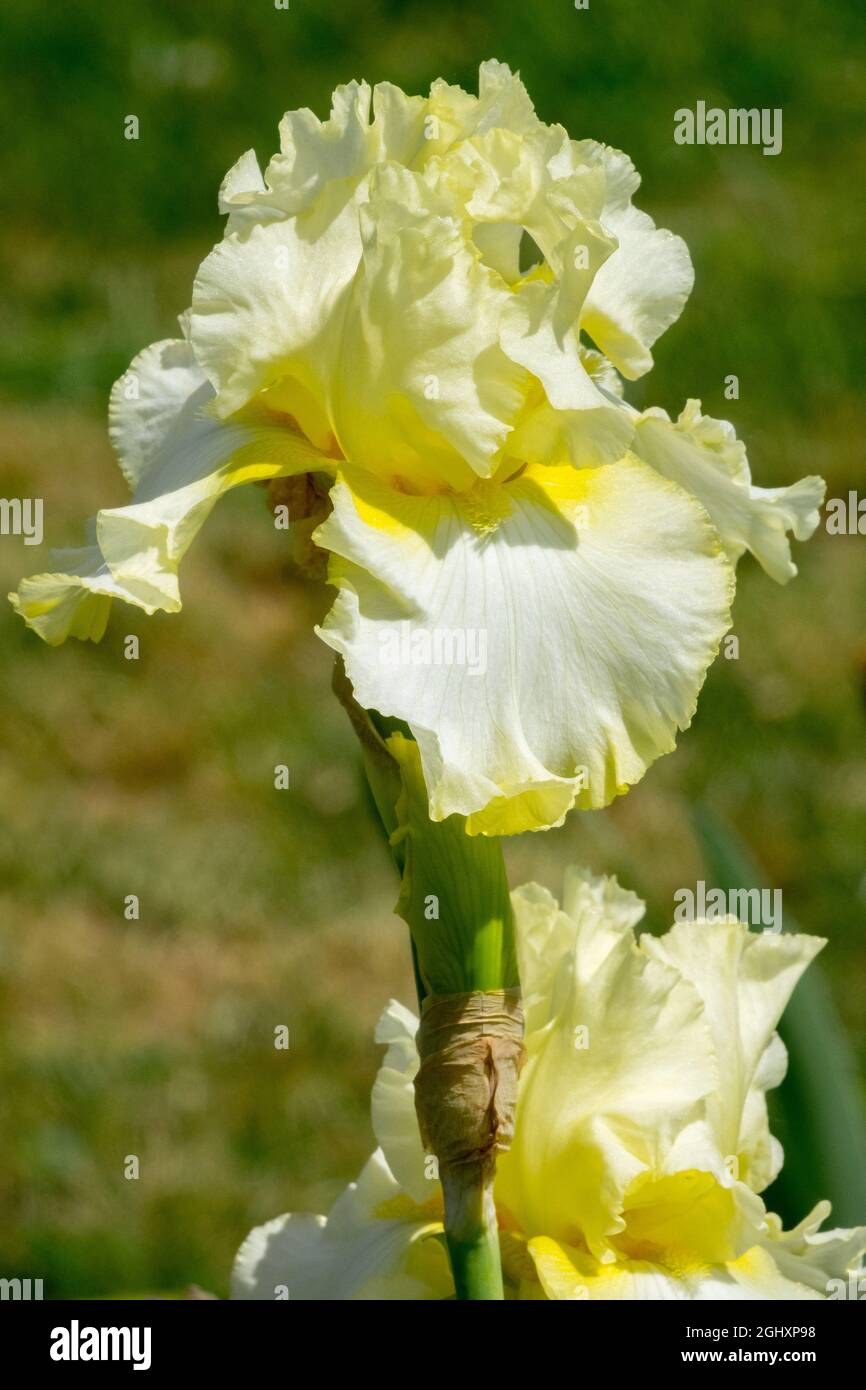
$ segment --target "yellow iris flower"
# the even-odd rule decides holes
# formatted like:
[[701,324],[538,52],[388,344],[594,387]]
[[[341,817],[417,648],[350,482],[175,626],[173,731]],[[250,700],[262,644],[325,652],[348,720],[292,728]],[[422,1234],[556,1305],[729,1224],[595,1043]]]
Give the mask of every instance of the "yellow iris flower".
[[[545,889],[530,884],[512,894],[526,1017],[527,1062],[521,1075],[513,1145],[499,1160],[494,1189],[507,1297],[521,1299],[820,1299],[857,1266],[866,1245],[866,1229],[820,1231],[830,1206],[822,1201],[800,1225],[787,1233],[759,1196],[782,1168],[782,1150],[768,1128],[766,1092],[783,1078],[787,1055],[775,1027],[801,973],[825,943],[814,936],[755,934],[733,919],[676,924],[663,938],[633,934],[644,905],[615,882],[573,868],[567,875],[562,908]],[[250,1299],[440,1299],[454,1296],[442,1235],[442,1206],[434,1164],[422,1149],[414,1108],[416,1018],[392,1001],[375,1034],[388,1050],[372,1091],[372,1120],[379,1148],[327,1217],[287,1214],[251,1232],[237,1256],[232,1283],[233,1297]]]
[[650,369],[652,344],[680,313],[694,279],[686,245],[632,205],[639,178],[625,154],[540,122],[519,78],[498,62],[482,64],[478,97],[438,80],[424,98],[385,84],[338,87],[325,123],[306,110],[287,113],[280,126],[280,150],[262,174],[252,151],[232,167],[220,191],[226,234],[199,268],[179,339],[154,344],[138,356],[111,394],[109,430],[134,499],[97,514],[87,548],[57,553],[55,571],[24,580],[12,601],[25,621],[49,643],[102,636],[114,597],[150,612],[179,610],[178,564],[219,496],[240,483],[294,474],[315,473],[331,509],[313,538],[329,555],[328,579],[339,591],[319,636],[342,656],[360,705],[406,721],[419,746],[433,819],[462,813],[470,833],[512,833],[559,824],[571,806],[599,807],[635,782],[690,721],[704,676],[730,623],[734,561],[748,548],[777,580],[794,573],[787,533],[806,539],[816,525],[824,486],[814,477],[786,489],[753,488],[744,450],[728,424],[703,417],[693,401],[674,424],[660,411],[636,412],[622,399],[621,378],[635,379]]

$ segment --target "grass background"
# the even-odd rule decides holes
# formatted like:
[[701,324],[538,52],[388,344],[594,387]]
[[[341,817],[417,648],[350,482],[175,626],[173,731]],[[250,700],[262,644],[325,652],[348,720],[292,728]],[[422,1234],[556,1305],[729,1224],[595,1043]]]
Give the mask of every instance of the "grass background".
[[[223,1294],[234,1249],[253,1223],[288,1208],[324,1210],[370,1151],[368,1095],[377,1060],[370,1030],[389,994],[412,1002],[408,948],[391,910],[396,890],[364,800],[349,726],[329,694],[330,656],[311,631],[329,601],[294,578],[257,488],[227,498],[184,564],[184,613],[151,619],[116,610],[103,645],[47,650],[3,607],[0,624],[0,1275],[44,1277],[47,1297],[175,1289],[192,1280]],[[220,233],[215,194],[224,171],[249,145],[268,158],[283,110],[308,104],[325,116],[331,87],[356,75],[422,90],[438,74],[474,88],[478,60],[494,55],[520,68],[542,116],[629,150],[643,174],[642,206],[689,241],[698,283],[681,321],[661,340],[652,377],[630,389],[631,400],[678,410],[687,394],[736,421],[760,482],[778,485],[819,470],[835,497],[864,486],[862,384],[866,314],[866,204],[860,187],[866,149],[866,16],[856,0],[738,3],[595,0],[582,12],[566,0],[411,3],[247,0],[113,5],[17,0],[0,18],[2,172],[9,210],[0,227],[0,495],[45,498],[46,546],[79,542],[82,518],[125,497],[103,428],[108,386],[143,344],[172,333],[198,263]],[[803,928],[831,938],[823,961],[846,1029],[866,1071],[866,594],[863,538],[821,534],[797,553],[801,576],[782,591],[747,560],[742,564],[735,626],[741,654],[710,672],[694,726],[634,792],[603,813],[573,816],[562,830],[508,844],[512,881],[535,877],[555,888],[569,859],[614,872],[646,898],[651,928],[668,925],[674,890],[705,874],[687,814],[702,799],[735,825]],[[783,108],[784,152],[674,145],[672,113],[696,103]],[[2,589],[44,565],[46,553],[0,537]],[[274,763],[291,766],[292,790],[273,790]],[[123,660],[123,638],[140,634],[141,660]],[[140,921],[124,920],[123,898],[140,895]],[[140,1156],[140,1181],[123,1179],[124,1156]],[[724,376],[740,377],[740,401],[724,401]],[[274,1051],[273,1028],[290,1027],[290,1051]],[[123,139],[125,115],[139,116],[140,140]]]

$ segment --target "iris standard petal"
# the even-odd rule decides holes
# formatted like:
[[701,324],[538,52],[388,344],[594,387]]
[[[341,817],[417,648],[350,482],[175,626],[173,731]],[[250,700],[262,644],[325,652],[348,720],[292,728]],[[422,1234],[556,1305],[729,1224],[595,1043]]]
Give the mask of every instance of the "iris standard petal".
[[601,168],[605,176],[605,197],[599,219],[606,230],[616,237],[619,249],[604,263],[590,287],[581,317],[581,325],[621,374],[631,381],[645,374],[653,365],[651,348],[660,336],[678,318],[693,287],[694,273],[688,249],[682,238],[656,226],[651,217],[630,202],[641,181],[630,159],[624,153],[593,141],[577,142],[576,151],[588,163]]
[[[612,884],[599,888],[587,878],[571,884],[571,913],[560,912],[552,900],[547,932],[544,927],[545,906],[534,887],[513,894],[520,962],[529,979],[526,1044],[527,1059],[521,1078],[513,1145],[499,1162],[495,1198],[527,1235],[577,1237],[595,1259],[610,1263],[615,1257],[613,1239],[626,1229],[626,1195],[639,1178],[661,1172],[677,1134],[692,1120],[700,1104],[719,1082],[702,1004],[695,989],[674,971],[641,953],[631,928],[640,910],[635,900]],[[541,959],[544,937],[547,959]]]
[[649,955],[669,965],[694,985],[702,999],[720,1072],[720,1087],[707,1103],[707,1116],[719,1154],[736,1157],[739,1176],[760,1192],[773,1175],[764,1093],[768,1085],[778,1085],[784,1074],[784,1053],[774,1031],[800,976],[826,943],[814,936],[751,932],[744,924],[729,920],[676,923],[662,938],[642,937],[642,947]]

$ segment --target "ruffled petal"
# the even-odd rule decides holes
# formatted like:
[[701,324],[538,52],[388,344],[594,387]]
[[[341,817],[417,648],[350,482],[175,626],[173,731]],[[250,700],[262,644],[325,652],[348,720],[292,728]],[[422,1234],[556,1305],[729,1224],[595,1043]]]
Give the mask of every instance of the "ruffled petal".
[[329,1217],[288,1214],[252,1230],[237,1255],[231,1281],[231,1298],[245,1300],[269,1300],[288,1297],[291,1301],[400,1300],[428,1300],[448,1297],[454,1293],[447,1257],[437,1235],[441,1230],[441,1223],[377,1217],[376,1209],[400,1193],[380,1151],[369,1160],[357,1184],[351,1184]]
[[291,218],[315,209],[327,218],[350,201],[355,203],[364,196],[362,184],[372,165],[380,160],[413,161],[424,144],[426,100],[407,96],[387,82],[371,91],[368,83],[355,81],[335,89],[329,118],[322,122],[309,108],[286,112],[280,123],[280,151],[270,160],[263,178],[253,151],[247,152],[229,171],[220,190],[220,211],[228,214],[227,233],[245,236],[254,226]]
[[468,833],[513,833],[558,824],[572,805],[599,807],[642,776],[651,761],[674,746],[676,730],[689,724],[704,675],[729,621],[733,576],[704,513],[687,495],[638,463],[628,461],[597,469],[531,467],[507,485],[479,484],[466,495],[405,496],[369,477],[346,468],[332,490],[333,513],[316,532],[317,543],[332,552],[328,578],[341,591],[319,635],[342,656],[361,705],[407,721],[419,745],[434,820],[458,812],[468,817]]
[[[508,356],[533,374],[536,389],[530,389],[508,448],[516,457],[531,462],[572,461],[590,467],[622,457],[629,443],[631,425],[594,384],[583,366],[576,329],[590,287],[604,261],[617,249],[618,242],[596,219],[604,203],[604,170],[578,161],[564,129],[540,124],[528,135],[499,127],[456,144],[438,164],[436,185],[470,221],[473,239],[483,258],[515,291],[504,307],[501,342]],[[524,275],[519,265],[523,234],[528,234],[545,259],[540,266]]]
[[821,1297],[806,1285],[785,1277],[768,1253],[756,1246],[730,1264],[687,1268],[672,1268],[647,1261],[630,1260],[605,1266],[594,1261],[580,1250],[548,1238],[537,1238],[529,1242],[529,1250],[546,1297],[553,1300],[626,1301],[807,1301]]
[[614,1264],[601,1264],[584,1251],[548,1237],[537,1237],[529,1241],[528,1247],[544,1296],[551,1301],[680,1301],[693,1297],[687,1281],[679,1274],[646,1261],[624,1261]]
[[226,233],[243,235],[255,225],[281,219],[285,216],[263,178],[257,157],[253,150],[247,150],[236,162],[225,176],[219,190],[218,205],[220,213],[227,216]]
[[846,1299],[850,1297],[849,1275],[853,1273],[855,1281],[866,1273],[862,1268],[863,1257],[866,1252],[866,1227],[821,1231],[820,1227],[830,1215],[831,1206],[828,1201],[818,1203],[810,1214],[791,1231],[785,1232],[778,1217],[772,1214],[767,1218],[765,1243],[767,1250],[786,1277],[803,1284],[826,1296]]
[[331,413],[343,453],[354,464],[422,490],[447,484],[460,490],[471,485],[474,475],[488,476],[495,470],[524,395],[525,372],[504,354],[499,341],[499,324],[512,296],[497,274],[484,265],[461,224],[421,177],[393,166],[381,166],[371,180],[369,203],[362,209],[363,261],[346,308],[340,351],[331,375]]
[[350,285],[360,261],[361,240],[357,205],[334,188],[301,216],[256,223],[243,234],[234,231],[225,237],[202,263],[196,276],[188,321],[190,341],[194,354],[215,390],[214,412],[225,420],[261,391],[276,386],[284,379],[300,383],[315,405],[319,427],[312,437],[325,448],[323,439],[330,431],[328,400],[333,363],[339,358],[342,312]]
[[[216,411],[225,418],[264,390],[306,393],[304,431],[324,450],[335,439],[351,463],[417,488],[470,486],[472,472],[489,477],[508,453],[525,462],[576,462],[592,467],[623,456],[632,427],[588,377],[580,361],[578,330],[582,325],[629,376],[647,368],[649,345],[677,313],[676,265],[687,255],[679,240],[660,230],[629,201],[638,179],[626,157],[590,142],[572,143],[564,129],[539,122],[521,80],[501,63],[482,64],[477,97],[435,82],[428,98],[410,97],[388,84],[351,83],[335,90],[330,118],[323,123],[308,110],[287,113],[281,124],[281,150],[262,175],[251,151],[226,175],[219,204],[229,215],[228,233],[199,269],[189,319],[190,342],[217,393]],[[520,245],[528,234],[545,259],[537,271],[521,272]]]
[[134,358],[127,372],[114,383],[109,398],[109,435],[125,478],[132,489],[140,484],[159,458],[160,452],[171,437],[184,434],[190,442],[205,429],[200,414],[212,394],[207,385],[207,380],[185,340],[163,340],[146,348]]
[[441,1239],[441,1191],[437,1182],[427,1178],[415,1111],[413,1083],[418,1064],[415,1036],[418,1020],[400,1004],[391,1000],[376,1028],[376,1041],[388,1045],[372,1093],[373,1127],[382,1146],[373,1155],[358,1178],[339,1198],[328,1217],[291,1214],[276,1219],[252,1231],[238,1253],[232,1277],[232,1298],[272,1299],[278,1296],[304,1300],[428,1300],[454,1297],[450,1268]]
[[800,976],[825,943],[821,938],[789,934],[752,933],[742,924],[731,919],[677,924],[662,938],[642,937],[640,946],[647,955],[668,965],[693,984],[703,1001],[720,1075],[719,1088],[706,1104],[707,1121],[720,1155],[736,1158],[739,1177],[759,1192],[771,1178],[774,1169],[763,1092],[768,1084],[777,1084],[784,1072],[784,1056],[775,1037],[775,1028]]
[[[725,1273],[734,1284],[737,1291],[726,1296],[743,1300],[792,1301],[813,1301],[822,1296],[799,1279],[787,1277],[769,1252],[760,1246],[755,1246],[738,1259],[727,1266]],[[708,1290],[703,1296],[713,1298],[720,1295]]]
[[426,1158],[420,1137],[414,1099],[414,1079],[419,1066],[415,1037],[418,1026],[418,1019],[393,999],[378,1022],[375,1036],[378,1043],[387,1044],[387,1050],[374,1083],[371,1101],[373,1129],[390,1169],[403,1191],[418,1203],[426,1203],[439,1192],[438,1184],[427,1176]]
[[[576,336],[568,328],[558,333],[557,322],[560,288],[540,283],[528,283],[515,293],[503,317],[501,343],[508,356],[531,372],[538,389],[529,392],[508,444],[510,454],[531,463],[556,464],[567,461],[579,467],[594,467],[621,459],[630,446],[634,427],[630,415],[601,390],[587,370]],[[608,248],[600,236],[595,243],[600,255]]]
[[280,122],[280,148],[262,175],[253,151],[248,151],[227,174],[220,191],[220,211],[229,214],[228,232],[247,233],[252,226],[304,214],[325,199],[333,206],[348,199],[364,201],[364,180],[375,163],[390,162],[419,169],[469,138],[504,126],[520,135],[546,130],[535,115],[532,103],[520,79],[503,64],[492,61],[481,65],[478,98],[440,80],[433,83],[429,97],[411,96],[387,81],[371,89],[367,83],[354,81],[335,88],[329,117],[323,122],[308,108],[287,112]]
[[[206,412],[214,393],[195,366],[186,343],[157,344],[139,357],[111,395],[111,432],[125,472],[137,486],[130,505],[100,511],[91,526],[93,544],[81,550],[56,552],[53,557],[65,570],[24,579],[11,601],[26,623],[53,646],[69,636],[98,640],[103,635],[112,598],[120,598],[151,613],[157,610],[176,612],[181,606],[177,574],[180,561],[220,495],[243,483],[334,467],[287,420],[259,407],[222,424]],[[126,395],[132,381],[136,390]]]
[[439,123],[437,133],[431,138],[432,154],[440,154],[457,142],[502,126],[519,134],[530,134],[536,131],[540,124],[531,99],[520,77],[505,64],[497,60],[488,60],[481,63],[479,70],[479,93],[477,97],[438,78],[430,88],[429,114]]
[[515,917],[526,1034],[531,1035],[543,1029],[549,1020],[556,979],[561,973],[580,968],[588,981],[622,939],[629,937],[645,913],[645,905],[636,894],[621,887],[614,877],[596,877],[587,870],[574,866],[566,869],[561,910],[550,890],[533,883],[521,886],[512,895]]
[[641,181],[631,162],[624,153],[591,141],[577,142],[576,151],[587,163],[603,168],[606,182],[605,201],[599,220],[617,238],[618,249],[600,269],[589,290],[581,318],[581,326],[621,373],[630,381],[644,375],[653,365],[651,349],[658,338],[678,318],[694,284],[694,273],[686,242],[667,230],[656,228],[652,218],[632,205],[631,198]]
[[513,895],[521,973],[528,982],[526,1047],[527,1061],[522,1073],[512,1149],[500,1158],[495,1197],[512,1222],[529,1237],[545,1235],[581,1240],[595,1260],[610,1263],[619,1255],[613,1240],[627,1230],[626,1197],[638,1180],[660,1172],[677,1136],[719,1081],[708,1028],[697,992],[677,971],[650,959],[637,947],[632,929],[641,905],[612,882],[572,873],[569,882],[569,912],[559,911],[551,899],[547,928],[544,924],[545,903],[538,889],[520,890]]
[[702,415],[699,401],[689,400],[675,424],[662,409],[652,409],[637,418],[634,451],[649,465],[696,496],[708,512],[732,561],[736,561],[748,549],[776,582],[784,583],[797,574],[788,538],[789,531],[799,541],[807,540],[817,528],[826,486],[821,478],[812,475],[784,488],[762,488],[753,486],[745,449],[729,422]]
[[108,622],[113,597],[136,603],[135,598],[112,575],[96,544],[84,548],[53,551],[51,557],[62,569],[55,573],[40,574],[21,581],[17,591],[8,595],[9,601],[25,622],[50,646],[60,645],[70,636],[83,640],[101,641]]
[[330,117],[323,123],[308,109],[286,112],[280,123],[280,152],[271,161],[266,171],[266,183],[276,194],[280,205],[288,217],[301,212],[313,205],[328,183],[357,180],[369,167],[373,153],[370,125],[371,89],[366,82],[353,81],[334,89]]

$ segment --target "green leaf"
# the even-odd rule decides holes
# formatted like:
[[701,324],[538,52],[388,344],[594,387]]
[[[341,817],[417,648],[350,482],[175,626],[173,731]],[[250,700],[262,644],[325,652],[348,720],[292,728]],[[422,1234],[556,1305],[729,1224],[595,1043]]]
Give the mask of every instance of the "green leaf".
[[[853,1054],[819,965],[813,965],[801,981],[778,1027],[789,1054],[788,1072],[781,1086],[769,1096],[772,1129],[783,1145],[786,1159],[781,1173],[764,1195],[768,1208],[778,1211],[787,1225],[795,1224],[823,1197],[833,1202],[833,1225],[853,1226],[866,1218],[866,1118]],[[725,890],[767,887],[766,880],[739,839],[708,807],[694,808],[692,818],[713,886]],[[783,929],[793,932],[800,930],[786,912]]]

